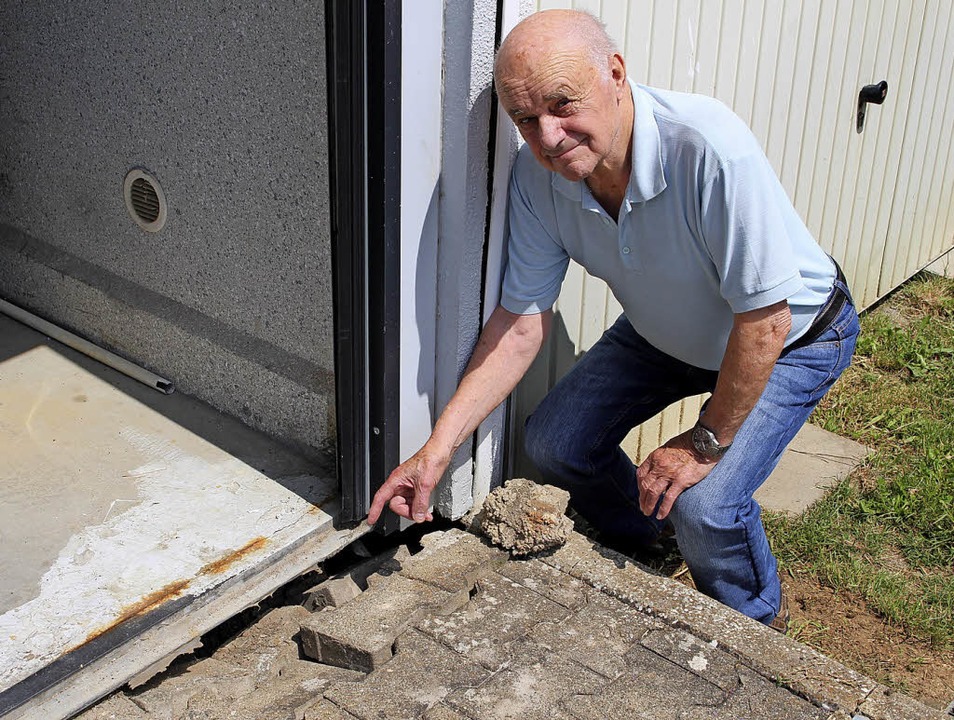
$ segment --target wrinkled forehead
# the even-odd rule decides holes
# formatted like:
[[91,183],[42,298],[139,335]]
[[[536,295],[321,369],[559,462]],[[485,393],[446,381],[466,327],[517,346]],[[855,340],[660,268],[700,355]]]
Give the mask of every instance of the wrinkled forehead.
[[595,79],[598,73],[589,54],[583,48],[561,46],[552,48],[536,44],[506,50],[498,58],[495,68],[495,83],[497,92],[504,104],[521,100],[525,102],[552,99],[559,96],[572,96],[581,92]]

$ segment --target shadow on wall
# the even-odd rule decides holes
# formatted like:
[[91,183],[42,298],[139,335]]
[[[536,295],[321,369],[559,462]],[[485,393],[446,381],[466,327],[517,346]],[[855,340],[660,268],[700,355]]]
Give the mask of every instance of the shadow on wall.
[[554,315],[550,336],[513,395],[513,408],[511,419],[513,429],[513,477],[526,477],[541,483],[542,477],[524,451],[525,422],[549,390],[568,372],[583,353],[578,353],[567,329],[562,313],[557,311]]

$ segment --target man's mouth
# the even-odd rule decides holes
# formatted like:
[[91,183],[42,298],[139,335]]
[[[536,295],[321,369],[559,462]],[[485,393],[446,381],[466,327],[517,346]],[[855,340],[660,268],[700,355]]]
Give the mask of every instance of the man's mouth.
[[565,149],[550,153],[547,153],[547,155],[551,160],[560,158],[564,156],[580,145],[575,145]]

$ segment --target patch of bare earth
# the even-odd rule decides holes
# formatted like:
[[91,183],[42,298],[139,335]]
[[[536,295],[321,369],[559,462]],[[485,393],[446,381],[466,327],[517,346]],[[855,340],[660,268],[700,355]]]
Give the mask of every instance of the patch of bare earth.
[[836,592],[807,576],[785,577],[785,590],[789,600],[792,621],[789,636],[816,648],[837,661],[889,686],[897,688],[939,710],[945,709],[954,697],[954,657],[949,650],[941,651],[924,642],[910,638],[903,630],[890,625],[870,610],[860,598]]

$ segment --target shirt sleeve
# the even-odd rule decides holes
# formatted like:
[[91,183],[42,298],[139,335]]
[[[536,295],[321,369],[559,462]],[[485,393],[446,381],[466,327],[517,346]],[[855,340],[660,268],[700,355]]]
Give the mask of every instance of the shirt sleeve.
[[[526,158],[518,158],[512,174],[509,189],[509,232],[508,259],[504,278],[500,304],[508,311],[522,315],[536,314],[551,308],[558,296],[569,262],[569,255],[546,225],[556,226],[552,221],[554,213],[551,201],[547,204],[550,190],[549,173],[539,173],[540,177],[523,178],[521,167]],[[537,190],[536,194],[547,196],[534,207],[529,190]],[[546,186],[536,187],[545,181]]]
[[701,194],[701,215],[704,240],[720,279],[720,292],[735,314],[766,307],[790,297],[802,289],[803,284],[785,220],[786,216],[794,211],[789,200],[761,148],[723,162],[703,186]]

